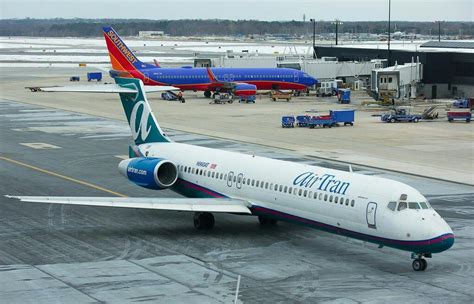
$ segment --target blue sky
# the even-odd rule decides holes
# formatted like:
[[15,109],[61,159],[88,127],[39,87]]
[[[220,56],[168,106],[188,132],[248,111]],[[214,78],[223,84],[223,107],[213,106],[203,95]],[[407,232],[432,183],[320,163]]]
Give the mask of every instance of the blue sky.
[[[129,1],[107,0],[35,0],[0,0],[0,18],[75,18],[132,18],[155,19],[245,19],[270,20],[302,20],[305,13],[306,19],[313,18],[317,20],[332,20],[337,19],[349,21],[363,21],[386,20],[388,13],[388,0],[245,0],[141,0]],[[443,20],[448,21],[474,21],[474,0],[392,0],[392,20],[425,21]]]

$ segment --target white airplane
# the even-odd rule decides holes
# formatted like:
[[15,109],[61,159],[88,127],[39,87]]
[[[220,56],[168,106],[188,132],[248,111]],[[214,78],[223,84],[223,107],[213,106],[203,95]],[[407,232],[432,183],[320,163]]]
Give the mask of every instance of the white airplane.
[[159,190],[168,188],[187,197],[177,199],[163,198],[45,197],[19,196],[8,196],[26,202],[171,210],[195,212],[194,225],[197,229],[213,229],[215,212],[256,215],[262,225],[275,224],[277,220],[297,223],[368,242],[412,252],[412,266],[415,271],[424,271],[427,266],[426,258],[450,248],[454,242],[454,235],[450,227],[430,205],[425,197],[417,190],[405,184],[393,180],[296,163],[173,142],[160,128],[145,95],[145,91],[169,90],[173,87],[158,87],[148,88],[138,79],[116,78],[117,85],[112,85],[105,89],[85,89],[49,88],[44,91],[73,91],[118,92],[136,145],[130,148],[131,158],[121,161],[118,166],[120,173],[133,183],[146,188]]

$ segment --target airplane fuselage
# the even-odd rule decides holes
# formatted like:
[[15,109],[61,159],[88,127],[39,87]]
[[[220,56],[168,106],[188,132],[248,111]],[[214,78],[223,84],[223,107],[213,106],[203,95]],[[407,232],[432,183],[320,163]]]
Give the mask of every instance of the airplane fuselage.
[[[323,230],[382,245],[419,253],[434,253],[443,251],[451,247],[454,241],[454,235],[448,225],[427,202],[426,198],[413,188],[402,183],[377,177],[255,156],[176,143],[154,143],[141,145],[139,150],[149,157],[157,157],[172,161],[178,167],[178,180],[171,189],[188,197],[211,198],[234,198],[246,200],[252,203],[251,209],[254,214],[291,222],[295,222]],[[391,202],[396,205],[393,210],[388,207]],[[406,208],[398,210],[400,204],[406,204]],[[405,194],[405,202],[400,199]]]
[[[239,83],[243,83],[255,85],[258,90],[284,89],[293,90],[303,90],[317,83],[315,79],[307,74],[299,70],[284,68],[211,68],[211,70],[220,82]],[[185,68],[152,68],[131,70],[127,71],[132,77],[140,79],[147,85],[171,85],[179,88],[182,90],[204,91],[216,89],[216,84],[212,83],[208,75],[206,68]],[[112,77],[119,76],[123,76],[124,72],[111,70]]]

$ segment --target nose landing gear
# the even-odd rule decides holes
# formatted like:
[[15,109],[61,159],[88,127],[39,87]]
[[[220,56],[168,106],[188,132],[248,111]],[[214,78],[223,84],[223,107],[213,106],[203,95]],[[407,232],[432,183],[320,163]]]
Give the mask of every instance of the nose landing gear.
[[414,259],[412,263],[412,267],[414,271],[425,271],[427,267],[427,260],[426,262],[425,257],[427,258],[431,258],[431,253],[424,254],[418,253],[413,253],[412,255],[412,259]]

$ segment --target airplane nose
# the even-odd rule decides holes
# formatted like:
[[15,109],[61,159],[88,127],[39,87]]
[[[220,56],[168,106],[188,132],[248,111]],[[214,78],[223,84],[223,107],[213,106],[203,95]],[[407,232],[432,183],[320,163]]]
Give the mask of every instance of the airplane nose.
[[441,252],[447,250],[453,246],[455,239],[454,235],[455,234],[451,233],[444,236],[446,237],[440,242],[439,247],[439,252]]

